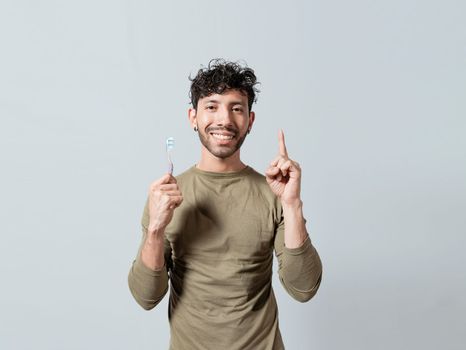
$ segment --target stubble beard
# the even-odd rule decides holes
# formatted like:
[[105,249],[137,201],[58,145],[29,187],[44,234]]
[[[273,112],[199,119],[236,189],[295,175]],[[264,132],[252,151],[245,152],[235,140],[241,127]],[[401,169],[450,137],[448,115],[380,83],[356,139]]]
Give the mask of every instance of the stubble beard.
[[[238,150],[239,150],[247,136],[247,131],[239,138],[238,138],[236,143],[232,146],[214,146],[210,143],[208,139],[210,132],[208,128],[203,134],[199,129],[198,134],[200,141],[205,148],[213,155],[218,158],[223,159],[229,158],[231,156]],[[235,132],[235,139],[237,135],[237,131],[233,131]],[[224,129],[230,131],[230,129]]]

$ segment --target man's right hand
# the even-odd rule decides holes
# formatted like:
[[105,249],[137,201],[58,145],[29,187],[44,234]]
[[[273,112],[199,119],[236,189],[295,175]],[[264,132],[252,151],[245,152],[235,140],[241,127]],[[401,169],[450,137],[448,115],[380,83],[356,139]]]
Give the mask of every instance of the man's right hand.
[[175,209],[182,203],[183,199],[181,192],[178,187],[176,179],[170,174],[165,174],[163,177],[155,181],[150,185],[149,192],[149,221],[148,232],[153,233],[164,230],[171,220]]

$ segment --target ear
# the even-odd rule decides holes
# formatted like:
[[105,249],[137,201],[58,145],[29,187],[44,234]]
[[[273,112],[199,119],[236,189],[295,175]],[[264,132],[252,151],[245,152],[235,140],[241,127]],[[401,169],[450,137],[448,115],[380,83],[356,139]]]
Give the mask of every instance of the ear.
[[188,118],[190,122],[192,128],[195,128],[193,127],[197,126],[196,111],[197,110],[193,108],[189,108],[188,111]]
[[252,112],[252,110],[249,114],[249,123],[248,130],[250,131],[252,128],[253,124],[255,120],[255,112]]

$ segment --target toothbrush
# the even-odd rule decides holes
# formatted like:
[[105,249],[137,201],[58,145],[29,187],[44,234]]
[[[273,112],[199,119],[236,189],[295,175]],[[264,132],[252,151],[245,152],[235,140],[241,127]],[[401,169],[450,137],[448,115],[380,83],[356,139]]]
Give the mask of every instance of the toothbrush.
[[174,145],[175,141],[173,137],[169,137],[166,141],[166,149],[168,160],[168,171],[170,174],[171,176],[173,173],[173,163],[171,157],[171,151],[174,147]]

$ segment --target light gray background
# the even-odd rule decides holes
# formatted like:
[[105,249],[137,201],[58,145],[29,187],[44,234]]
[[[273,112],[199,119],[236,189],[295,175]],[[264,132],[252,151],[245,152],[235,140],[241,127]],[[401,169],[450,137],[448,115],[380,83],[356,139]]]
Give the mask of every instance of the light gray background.
[[0,349],[166,349],[169,336],[166,299],[152,312],[143,311],[133,300],[127,288],[126,276],[140,240],[140,219],[149,183],[165,171],[164,139],[169,136],[176,137],[175,174],[196,163],[199,156],[199,142],[187,123],[189,76],[212,58],[244,59],[254,69],[262,83],[255,126],[243,148],[243,159],[262,173],[277,151],[277,129],[284,128],[290,156],[302,164],[304,208],[312,238],[324,262],[324,279],[318,295],[307,304],[299,304],[286,295],[275,277],[273,281],[279,304],[281,330],[288,349],[463,349],[465,345],[466,285],[465,277],[466,189],[466,6],[464,1],[328,1],[188,1],[36,1],[2,0],[0,7],[0,139],[1,145],[0,220]]

